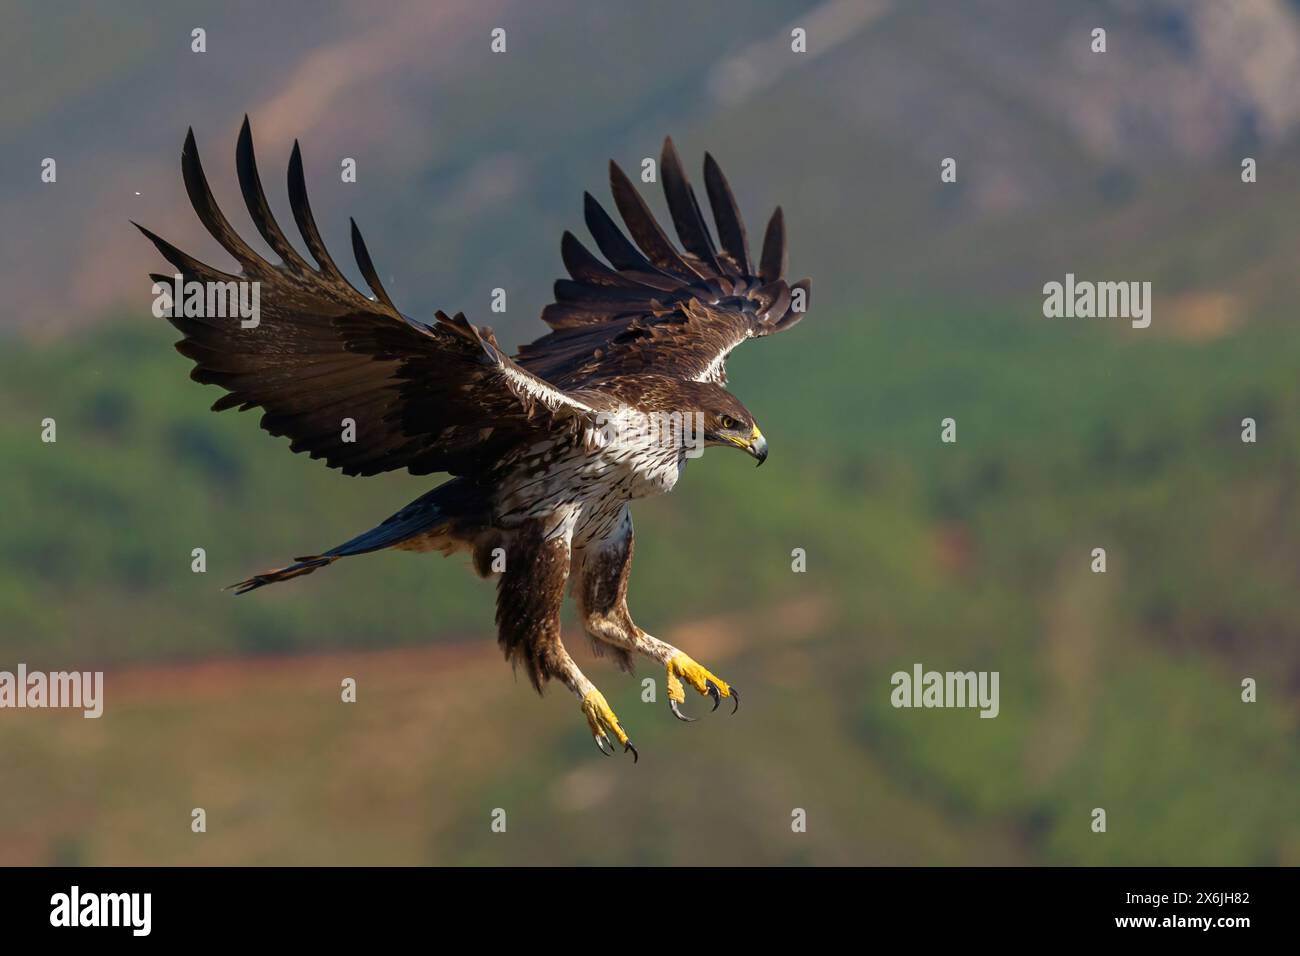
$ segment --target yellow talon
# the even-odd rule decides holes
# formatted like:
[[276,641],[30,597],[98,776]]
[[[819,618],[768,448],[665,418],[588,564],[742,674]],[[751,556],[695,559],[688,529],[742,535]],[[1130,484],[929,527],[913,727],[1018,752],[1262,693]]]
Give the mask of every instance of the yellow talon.
[[717,698],[711,688],[715,688],[718,696],[725,698],[733,696],[733,690],[728,683],[719,678],[683,652],[678,651],[667,661],[667,690],[670,701],[679,704],[685,702],[684,680],[701,694],[715,697],[715,710]]
[[625,751],[632,751],[635,761],[638,757],[637,751],[632,745],[628,736],[622,728],[617,717],[599,690],[593,687],[582,699],[582,709],[587,719],[598,747],[605,753],[605,743],[608,743],[608,735],[612,735],[623,747]]

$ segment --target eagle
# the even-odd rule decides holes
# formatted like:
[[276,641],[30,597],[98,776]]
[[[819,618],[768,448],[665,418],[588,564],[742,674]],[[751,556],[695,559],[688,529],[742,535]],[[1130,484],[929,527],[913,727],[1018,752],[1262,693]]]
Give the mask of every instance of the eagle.
[[785,219],[779,206],[768,222],[756,266],[733,193],[717,162],[706,152],[703,173],[716,243],[670,137],[664,141],[658,170],[680,248],[669,238],[625,173],[610,161],[611,193],[627,235],[589,192],[584,195],[584,221],[604,261],[567,230],[560,249],[566,270],[541,316],[551,331],[509,356],[489,329],[438,310],[429,322],[402,313],[386,291],[356,224],[351,222],[351,248],[371,295],[349,283],[326,248],[309,205],[300,148],[293,143],[286,185],[292,214],[311,262],[290,242],[269,208],[256,163],[251,129],[246,116],[235,148],[238,182],[252,222],[279,262],[268,262],[236,232],[214,200],[190,129],[180,162],[188,198],[204,227],[241,267],[237,275],[207,265],[134,222],[177,273],[151,276],[156,283],[256,283],[259,316],[247,323],[175,304],[163,314],[183,335],[175,348],[194,363],[190,378],[226,390],[211,410],[261,408],[261,428],[351,477],[401,470],[420,476],[444,472],[450,477],[373,528],[334,547],[229,586],[238,594],[313,573],[341,559],[386,549],[467,554],[480,577],[497,576],[497,637],[508,661],[523,668],[539,693],[554,678],[575,695],[600,751],[639,754],[604,696],[576,665],[561,640],[561,607],[569,590],[592,643],[630,672],[634,655],[646,655],[665,669],[669,708],[682,721],[686,686],[718,705],[724,697],[739,707],[738,690],[677,648],[635,625],[626,601],[634,547],[631,501],[672,491],[688,461],[709,446],[737,447],[763,464],[769,447],[752,414],[726,388],[726,358],[742,342],[788,330],[807,313],[811,283],[786,283]]

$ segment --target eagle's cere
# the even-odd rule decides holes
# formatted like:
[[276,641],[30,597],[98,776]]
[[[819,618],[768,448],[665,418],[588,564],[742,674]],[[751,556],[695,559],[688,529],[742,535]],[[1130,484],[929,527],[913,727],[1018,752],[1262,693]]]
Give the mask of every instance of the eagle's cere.
[[[351,235],[355,259],[374,297],[363,295],[346,280],[325,248],[308,203],[298,144],[289,158],[288,191],[295,222],[314,264],[300,255],[271,214],[255,163],[251,132],[246,118],[235,151],[239,184],[253,223],[281,262],[268,263],[235,232],[212,197],[191,131],[182,150],[182,171],[189,198],[205,227],[242,267],[238,277],[205,265],[147,230],[140,229],[188,282],[260,282],[260,321],[250,329],[231,319],[173,314],[168,318],[184,335],[176,348],[195,363],[191,378],[226,389],[212,410],[262,408],[261,427],[347,475],[369,475],[404,468],[416,476],[443,471],[454,476],[373,528],[330,550],[233,585],[239,593],[308,574],[344,557],[385,549],[470,553],[480,575],[497,574],[494,555],[506,555],[496,602],[499,640],[509,660],[523,666],[537,690],[554,677],[577,695],[598,747],[612,754],[614,742],[637,754],[603,695],[577,668],[560,639],[560,611],[566,586],[573,591],[586,632],[629,670],[633,653],[645,654],[665,668],[670,707],[681,718],[686,686],[713,699],[738,701],[737,690],[683,653],[633,624],[625,599],[634,547],[630,501],[671,491],[689,458],[685,429],[654,428],[654,421],[699,422],[704,445],[735,445],[763,463],[768,445],[747,409],[725,389],[725,358],[741,341],[790,329],[806,312],[810,282],[786,284],[784,218],[777,208],[767,227],[756,269],[731,189],[712,156],[705,156],[704,182],[718,241],[714,240],[670,139],[665,141],[660,166],[665,195],[681,248],[674,246],[624,172],[610,163],[612,196],[631,240],[590,193],[584,196],[584,219],[604,262],[567,231],[560,246],[569,277],[555,282],[555,300],[541,315],[552,331],[508,357],[489,330],[439,311],[429,323],[401,314],[384,289],[355,223]],[[617,441],[600,441],[597,432],[612,419],[624,424]],[[355,421],[355,441],[344,441],[340,421]]]

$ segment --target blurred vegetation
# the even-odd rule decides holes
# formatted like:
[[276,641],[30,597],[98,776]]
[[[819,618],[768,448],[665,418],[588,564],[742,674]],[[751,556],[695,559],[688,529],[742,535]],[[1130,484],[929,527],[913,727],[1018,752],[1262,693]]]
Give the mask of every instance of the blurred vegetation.
[[[1300,340],[1273,322],[1198,342],[1148,335],[1105,322],[1064,322],[897,302],[859,314],[823,312],[790,335],[741,350],[731,361],[732,386],[760,420],[773,452],[761,472],[742,456],[711,451],[667,499],[640,503],[632,608],[642,626],[667,638],[699,631],[700,657],[746,690],[742,713],[682,728],[639,698],[640,685],[589,657],[575,627],[568,639],[644,751],[640,766],[598,762],[572,700],[555,692],[542,704],[494,658],[492,591],[456,558],[390,553],[350,560],[305,579],[236,599],[219,586],[362,531],[430,486],[403,474],[362,481],[339,476],[256,429],[253,413],[208,413],[219,391],[190,383],[166,327],[126,318],[50,344],[12,343],[0,359],[0,490],[7,505],[0,540],[0,666],[114,668],[103,721],[26,714],[0,720],[0,745],[27,784],[0,799],[0,842],[13,862],[813,862],[1300,863],[1296,706],[1300,657],[1294,606],[1300,557],[1296,495],[1300,463]],[[1000,671],[1001,716],[891,708],[889,676],[919,661],[929,669]],[[247,660],[218,693],[180,694],[165,681],[114,704],[114,676],[124,667],[234,656]],[[337,678],[307,657],[287,673],[247,657],[327,651],[368,675],[355,710],[337,705]],[[463,643],[473,637],[468,663],[429,670],[366,650]],[[196,846],[187,827],[189,805],[228,804],[218,839]],[[515,813],[512,839],[494,839],[484,821],[498,805]],[[810,812],[807,839],[791,839],[788,814],[796,805]],[[1259,680],[1259,704],[1240,703],[1242,678]],[[1089,831],[1091,808],[1107,808],[1109,833]],[[1107,548],[1108,573],[1090,573],[1092,548]],[[957,419],[957,444],[938,441],[942,418]],[[1258,444],[1239,440],[1245,416],[1258,420]],[[207,549],[208,573],[190,572],[193,547]],[[790,573],[794,547],[807,549],[808,573]],[[39,441],[43,418],[57,420],[57,444]],[[259,673],[282,675],[273,694],[254,681]]]

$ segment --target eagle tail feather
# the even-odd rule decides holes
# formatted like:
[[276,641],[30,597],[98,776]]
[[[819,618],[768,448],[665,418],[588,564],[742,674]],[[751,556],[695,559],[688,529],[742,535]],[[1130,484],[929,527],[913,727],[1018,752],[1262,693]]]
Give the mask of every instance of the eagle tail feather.
[[222,590],[234,590],[237,595],[246,593],[268,584],[277,583],[308,574],[321,567],[326,566],[339,559],[340,555],[328,555],[326,556],[312,556],[296,559],[294,564],[281,568],[257,574],[240,582],[228,586]]
[[242,594],[269,584],[277,583],[309,574],[342,558],[397,547],[439,529],[451,530],[454,523],[458,533],[465,534],[485,523],[486,504],[481,489],[460,477],[444,483],[409,504],[377,526],[321,554],[295,558],[294,564],[261,573],[225,588]]

